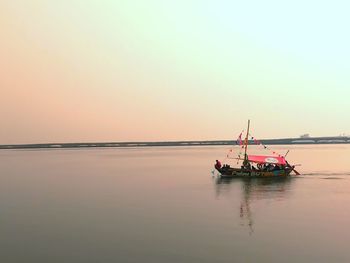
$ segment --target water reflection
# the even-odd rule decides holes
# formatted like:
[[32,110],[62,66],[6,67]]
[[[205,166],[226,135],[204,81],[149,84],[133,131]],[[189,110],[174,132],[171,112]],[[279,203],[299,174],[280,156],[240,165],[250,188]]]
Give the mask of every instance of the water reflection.
[[215,182],[215,191],[217,197],[225,197],[229,198],[233,195],[239,198],[239,216],[241,220],[241,225],[248,226],[250,235],[254,232],[254,213],[252,210],[252,205],[260,200],[267,199],[275,201],[280,201],[290,196],[293,178],[289,177],[285,178],[252,178],[248,179],[240,178],[217,178]]

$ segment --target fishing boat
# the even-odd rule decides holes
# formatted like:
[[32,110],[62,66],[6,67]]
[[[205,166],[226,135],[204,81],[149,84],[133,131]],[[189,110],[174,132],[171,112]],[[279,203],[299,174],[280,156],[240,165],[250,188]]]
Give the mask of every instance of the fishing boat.
[[[242,142],[241,148],[244,149],[244,154],[242,158],[240,154],[237,158],[237,164],[242,161],[241,167],[232,167],[227,164],[222,165],[218,160],[216,160],[215,169],[219,172],[221,177],[226,177],[230,178],[241,177],[245,178],[256,177],[270,178],[273,177],[285,177],[290,176],[293,171],[297,176],[300,173],[296,171],[294,165],[290,165],[285,158],[287,156],[275,155],[252,155],[248,154],[248,140],[250,124],[250,120],[248,120],[248,126],[244,143]],[[239,138],[241,138],[242,132],[241,134]]]

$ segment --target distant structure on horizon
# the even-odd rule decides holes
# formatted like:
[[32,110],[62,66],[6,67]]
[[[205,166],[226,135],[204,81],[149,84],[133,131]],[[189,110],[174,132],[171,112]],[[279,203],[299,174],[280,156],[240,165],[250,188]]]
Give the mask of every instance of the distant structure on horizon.
[[[4,145],[0,145],[0,149],[22,149],[49,148],[53,149],[66,148],[76,148],[121,147],[146,147],[169,146],[199,146],[222,145],[238,145],[236,140],[209,140],[207,141],[167,141],[145,142],[105,142],[83,143],[54,143],[32,144],[24,144]],[[311,144],[350,144],[350,136],[312,137],[308,134],[304,134],[297,138],[266,139],[262,139],[260,140],[263,144],[268,145]],[[249,140],[247,144],[256,144],[255,140]]]

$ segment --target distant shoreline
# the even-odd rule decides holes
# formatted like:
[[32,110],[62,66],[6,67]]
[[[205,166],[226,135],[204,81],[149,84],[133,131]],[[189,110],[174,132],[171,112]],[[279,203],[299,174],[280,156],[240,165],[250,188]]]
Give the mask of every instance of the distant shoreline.
[[[170,147],[175,146],[209,146],[232,145],[237,145],[237,142],[234,140],[205,140],[203,141],[173,141],[151,142],[110,142],[88,143],[52,143],[30,144],[16,144],[0,145],[0,149],[55,149],[80,148],[104,148],[127,147],[153,147],[166,146]],[[289,145],[312,144],[350,144],[350,137],[340,136],[342,137],[320,137],[298,138],[269,139],[260,140],[263,144],[268,145]],[[248,144],[254,144],[254,141],[250,140]]]

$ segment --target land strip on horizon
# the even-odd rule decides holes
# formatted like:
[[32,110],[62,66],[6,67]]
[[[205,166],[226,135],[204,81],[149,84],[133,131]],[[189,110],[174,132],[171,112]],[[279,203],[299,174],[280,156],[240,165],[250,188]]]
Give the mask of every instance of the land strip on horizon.
[[[14,144],[0,145],[0,149],[40,149],[75,148],[86,148],[117,147],[148,147],[171,146],[199,146],[232,145],[237,145],[237,140],[204,140],[202,141],[170,141],[148,142],[115,142],[81,143],[51,143],[29,144]],[[287,145],[294,144],[292,145],[307,144],[350,144],[350,137],[346,136],[340,136],[336,137],[319,137],[297,138],[269,139],[258,140],[263,144],[268,145]],[[251,144],[255,144],[254,140],[249,140],[248,143]]]

